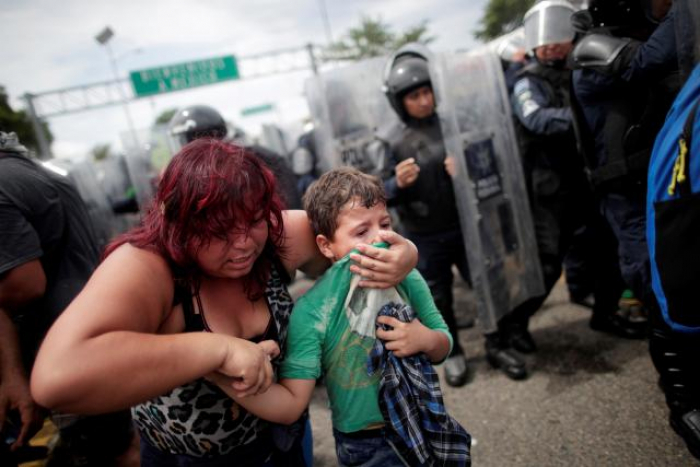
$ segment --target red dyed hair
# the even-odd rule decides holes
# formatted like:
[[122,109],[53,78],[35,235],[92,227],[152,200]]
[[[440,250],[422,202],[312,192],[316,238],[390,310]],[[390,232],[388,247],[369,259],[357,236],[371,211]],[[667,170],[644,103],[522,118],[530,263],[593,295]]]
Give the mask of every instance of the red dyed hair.
[[269,232],[267,242],[262,253],[245,279],[246,290],[250,298],[258,298],[263,293],[273,260],[283,253],[281,244],[283,237],[282,202],[277,194],[274,175],[252,151],[232,143],[203,137],[187,144],[172,160],[165,171],[152,204],[138,226],[115,239],[105,250],[105,258],[124,243],[156,252],[170,263],[176,279],[197,286],[202,275],[196,260],[198,251],[214,239],[228,239],[232,232],[250,229],[251,225],[262,218],[267,220]]

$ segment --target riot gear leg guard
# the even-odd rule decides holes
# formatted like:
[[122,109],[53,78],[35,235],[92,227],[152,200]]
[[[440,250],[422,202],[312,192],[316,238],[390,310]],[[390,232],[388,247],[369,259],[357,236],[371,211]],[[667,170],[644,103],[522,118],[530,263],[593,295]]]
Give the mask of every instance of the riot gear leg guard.
[[659,306],[653,306],[650,311],[650,318],[652,327],[649,343],[649,350],[653,363],[659,374],[659,386],[663,390],[670,413],[669,418],[670,426],[682,437],[691,453],[700,460],[700,366],[696,357],[700,351],[700,337],[696,335],[673,332],[664,321],[660,314]]

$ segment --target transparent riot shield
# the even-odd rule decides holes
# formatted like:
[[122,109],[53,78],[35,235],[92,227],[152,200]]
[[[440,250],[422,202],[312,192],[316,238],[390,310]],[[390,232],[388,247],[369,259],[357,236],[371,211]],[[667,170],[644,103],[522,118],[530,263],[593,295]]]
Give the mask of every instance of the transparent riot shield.
[[431,75],[447,153],[456,159],[457,172],[453,181],[474,291],[477,298],[478,320],[484,332],[494,331],[500,318],[527,299],[544,293],[543,282],[526,188],[501,65],[495,53],[486,46],[474,52],[436,55],[431,62]]
[[117,235],[126,231],[137,223],[139,218],[139,213],[129,209],[120,209],[120,207],[127,206],[131,197],[135,196],[128,171],[124,155],[114,155],[110,155],[101,160],[91,162],[95,170],[97,182],[105,193],[115,215],[113,219],[113,229]]
[[47,168],[69,179],[76,188],[86,207],[96,233],[99,246],[103,248],[118,233],[116,218],[113,212],[107,195],[98,179],[95,167],[89,160],[73,161],[66,159],[52,159],[41,164]]
[[348,165],[353,166],[366,173],[379,174],[383,166],[383,160],[377,157],[378,152],[367,149],[375,140],[375,131],[379,126],[398,119],[381,91],[382,73],[386,58],[373,58],[321,73],[307,80],[305,84],[305,94],[314,123],[317,158],[317,169],[320,174],[338,166]]

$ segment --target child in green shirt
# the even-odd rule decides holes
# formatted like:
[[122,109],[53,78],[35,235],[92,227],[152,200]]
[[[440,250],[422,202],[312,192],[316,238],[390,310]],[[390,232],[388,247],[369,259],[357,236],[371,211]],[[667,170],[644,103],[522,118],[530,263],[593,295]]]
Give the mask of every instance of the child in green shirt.
[[[377,338],[384,341],[385,349],[400,358],[424,353],[431,362],[440,362],[448,356],[453,343],[447,327],[432,298],[429,287],[415,269],[395,288],[381,290],[356,287],[360,277],[351,274],[349,254],[358,243],[380,242],[379,230],[391,230],[391,219],[386,207],[383,187],[377,178],[345,166],[325,174],[309,188],[304,197],[304,207],[312,224],[319,249],[334,264],[296,304],[290,319],[287,344],[280,370],[280,381],[260,395],[239,398],[225,380],[215,375],[211,377],[243,407],[257,416],[277,423],[288,424],[295,422],[309,405],[317,378],[324,376],[329,398],[338,458],[341,465],[379,465],[385,467],[406,465],[407,450],[396,433],[387,425],[379,405],[380,372],[368,373],[368,358]],[[418,319],[407,323],[388,316],[376,317],[380,307],[387,302],[404,303],[412,307]],[[386,326],[386,330],[376,326],[376,322]]]

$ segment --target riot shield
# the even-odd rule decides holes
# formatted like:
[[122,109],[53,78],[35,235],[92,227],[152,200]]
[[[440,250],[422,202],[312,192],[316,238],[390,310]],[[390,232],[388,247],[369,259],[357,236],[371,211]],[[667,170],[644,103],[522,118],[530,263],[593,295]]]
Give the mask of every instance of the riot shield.
[[118,233],[116,217],[113,212],[106,193],[98,180],[95,168],[89,160],[83,160],[75,162],[67,159],[52,159],[41,163],[47,168],[69,179],[75,187],[86,206],[88,214],[93,224],[97,238],[98,245],[102,248]]
[[367,149],[375,140],[374,133],[377,127],[398,118],[390,107],[381,89],[383,67],[386,60],[382,58],[373,58],[321,73],[307,80],[305,84],[305,94],[314,123],[317,158],[317,172],[322,173],[340,166],[347,165],[355,167],[363,172],[378,175],[383,167],[383,160],[377,156],[378,152]]
[[455,158],[457,171],[453,182],[474,290],[477,298],[478,320],[484,332],[495,331],[499,319],[525,300],[544,293],[542,274],[538,258],[537,247],[520,157],[501,65],[495,53],[486,46],[472,52],[436,55],[431,62],[431,77],[447,153]]
[[[119,206],[125,206],[129,205],[129,201],[134,195],[124,155],[110,155],[105,158],[97,161],[93,161],[97,182],[105,193],[113,211],[116,215],[112,220],[113,229],[116,234],[124,232],[138,223],[139,214],[130,209],[123,209],[120,211]],[[132,202],[136,203],[135,198]]]

